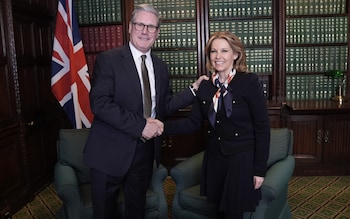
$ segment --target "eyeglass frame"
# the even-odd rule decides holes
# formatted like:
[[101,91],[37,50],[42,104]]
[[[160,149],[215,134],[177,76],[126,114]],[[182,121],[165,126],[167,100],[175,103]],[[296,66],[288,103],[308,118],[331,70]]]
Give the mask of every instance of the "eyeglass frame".
[[[132,22],[132,23],[137,31],[143,31],[145,27],[147,27],[147,31],[150,33],[156,33],[159,28],[159,26],[151,25],[147,25],[143,23],[139,22]],[[150,28],[152,28],[150,29],[154,28],[154,31],[150,31],[149,27]],[[141,27],[143,28],[140,28]],[[138,29],[139,28],[141,29]]]

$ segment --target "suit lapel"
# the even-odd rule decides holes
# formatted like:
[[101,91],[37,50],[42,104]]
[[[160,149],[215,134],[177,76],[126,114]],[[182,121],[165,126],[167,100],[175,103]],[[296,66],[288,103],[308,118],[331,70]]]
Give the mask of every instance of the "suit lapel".
[[127,88],[133,90],[138,93],[139,93],[139,97],[141,102],[142,102],[142,91],[140,79],[138,73],[136,66],[136,64],[134,61],[129,45],[125,45],[123,48],[122,53],[122,63],[123,61],[125,71],[127,71],[127,74],[129,79],[129,83],[127,84]]

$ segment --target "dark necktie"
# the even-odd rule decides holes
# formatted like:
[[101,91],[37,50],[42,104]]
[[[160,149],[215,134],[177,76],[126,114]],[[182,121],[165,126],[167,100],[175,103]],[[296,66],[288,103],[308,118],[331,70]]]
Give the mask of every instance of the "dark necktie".
[[142,55],[141,57],[142,61],[141,64],[141,68],[143,83],[143,102],[144,116],[145,118],[149,118],[151,115],[152,102],[151,99],[150,82],[149,83],[148,71],[145,63],[146,55]]

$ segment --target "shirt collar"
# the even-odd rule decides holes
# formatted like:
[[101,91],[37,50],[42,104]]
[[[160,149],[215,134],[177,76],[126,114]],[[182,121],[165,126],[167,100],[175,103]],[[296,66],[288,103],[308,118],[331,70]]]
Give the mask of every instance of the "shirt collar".
[[150,54],[151,50],[148,50],[145,54],[140,52],[141,51],[137,50],[131,42],[129,42],[129,46],[133,57],[135,59],[133,60],[138,60],[141,56],[142,55],[147,55],[145,56],[150,57]]

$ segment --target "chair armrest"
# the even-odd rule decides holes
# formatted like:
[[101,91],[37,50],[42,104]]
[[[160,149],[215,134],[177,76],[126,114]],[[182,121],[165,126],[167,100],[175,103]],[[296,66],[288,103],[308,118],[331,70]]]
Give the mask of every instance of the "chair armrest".
[[69,185],[77,188],[78,190],[79,188],[79,184],[76,173],[75,173],[74,169],[70,166],[62,164],[60,161],[58,161],[55,166],[54,174],[55,180],[54,179],[56,188],[58,190],[63,187]]
[[152,179],[150,184],[151,190],[157,194],[158,194],[159,202],[158,210],[159,212],[159,218],[167,218],[168,214],[168,206],[166,200],[164,191],[163,186],[164,181],[168,175],[168,171],[164,166],[160,164],[159,167],[155,167],[153,170]]
[[164,166],[160,164],[159,167],[155,167],[153,170],[152,180],[150,185],[152,190],[158,192],[163,192],[163,183],[165,179],[168,175],[168,171],[167,170]]
[[278,194],[282,194],[283,190],[287,189],[288,187],[288,183],[293,173],[295,164],[295,160],[293,156],[288,156],[282,160],[279,161],[272,165],[268,170],[265,177],[262,187],[263,198],[266,203],[268,203],[276,199]]
[[181,191],[184,189],[200,183],[200,177],[204,152],[200,152],[180,163],[171,169],[170,174],[175,181],[176,183],[176,189],[177,191]]

